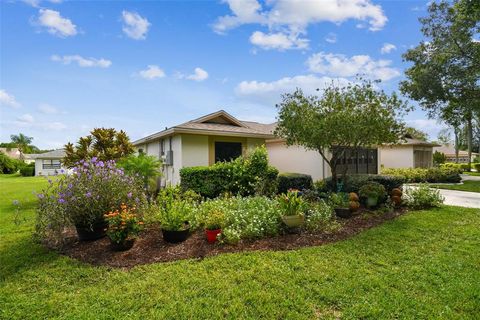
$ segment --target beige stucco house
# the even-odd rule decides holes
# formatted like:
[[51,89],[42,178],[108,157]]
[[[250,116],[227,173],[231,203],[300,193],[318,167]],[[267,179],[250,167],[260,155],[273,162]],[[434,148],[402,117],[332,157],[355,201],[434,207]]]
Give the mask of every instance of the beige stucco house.
[[[258,146],[265,145],[269,154],[270,164],[275,167],[281,172],[293,172],[310,174],[314,180],[323,179],[331,175],[329,168],[317,152],[308,150],[298,146],[287,147],[284,141],[276,138],[273,134],[276,123],[264,124],[248,121],[241,121],[221,109],[220,111],[172,127],[133,142],[137,150],[157,157],[163,160],[163,170],[162,185],[177,185],[180,181],[179,170],[184,167],[211,165],[218,161],[230,160],[244,154]],[[351,150],[346,153],[341,166],[348,166],[349,172],[366,173],[379,173],[378,149],[362,149],[355,151]]]
[[405,139],[403,142],[393,145],[385,145],[379,148],[381,153],[380,162],[382,167],[389,168],[430,168],[433,164],[433,148],[439,145],[437,144],[415,139],[410,137]]
[[[457,160],[455,150],[455,146],[450,144],[445,144],[447,145],[440,145],[433,148],[433,152],[437,151],[444,154],[446,157],[446,162],[457,162]],[[458,153],[458,163],[468,163],[469,161],[469,156],[468,152],[463,150],[459,150]],[[473,151],[471,157],[470,161],[473,161],[478,155],[479,157],[479,153],[474,153]]]

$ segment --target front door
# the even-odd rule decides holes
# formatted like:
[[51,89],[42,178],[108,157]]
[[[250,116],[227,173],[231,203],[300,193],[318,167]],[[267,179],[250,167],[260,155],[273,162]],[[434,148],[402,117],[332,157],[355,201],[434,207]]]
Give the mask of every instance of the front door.
[[229,161],[233,160],[242,155],[242,143],[238,142],[215,142],[215,162]]

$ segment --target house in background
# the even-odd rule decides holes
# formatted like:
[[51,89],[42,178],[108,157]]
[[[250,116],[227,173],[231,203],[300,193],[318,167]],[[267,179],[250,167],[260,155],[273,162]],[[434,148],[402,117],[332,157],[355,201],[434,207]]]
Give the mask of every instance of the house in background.
[[34,163],[35,161],[36,154],[22,154],[18,148],[6,148],[2,147],[1,146],[0,151],[1,152],[6,155],[10,158],[18,160],[23,160],[26,164]]
[[[264,124],[248,121],[241,121],[221,109],[220,111],[204,116],[164,130],[133,142],[137,150],[146,154],[155,156],[163,160],[162,176],[162,185],[177,185],[180,181],[179,172],[181,168],[186,167],[211,165],[219,161],[228,161],[246,153],[258,146],[265,145],[268,151],[270,164],[275,167],[281,172],[293,172],[310,174],[314,180],[323,179],[331,175],[329,167],[323,160],[318,152],[307,150],[299,146],[293,146],[287,147],[284,141],[275,137],[274,132],[276,124]],[[347,150],[338,170],[348,167],[350,173],[379,173],[379,154],[377,149],[372,149]],[[339,149],[333,152],[341,152]]]
[[35,176],[46,176],[58,174],[62,173],[67,171],[67,168],[63,167],[61,161],[65,157],[65,153],[64,149],[55,150],[48,152],[44,153],[35,155]]
[[410,137],[406,137],[404,141],[398,144],[390,145],[385,145],[380,148],[381,158],[381,166],[387,168],[428,168],[433,166],[433,151],[434,147],[438,147],[440,145],[433,143],[424,141]]
[[[455,147],[454,145],[446,144],[447,145],[442,145],[434,147],[434,152],[437,151],[444,154],[446,157],[446,162],[457,162],[456,158]],[[469,159],[468,152],[463,150],[459,150],[458,159],[458,163],[468,163]],[[479,157],[479,153],[476,153],[472,152],[472,156],[470,160],[473,161],[478,155]]]

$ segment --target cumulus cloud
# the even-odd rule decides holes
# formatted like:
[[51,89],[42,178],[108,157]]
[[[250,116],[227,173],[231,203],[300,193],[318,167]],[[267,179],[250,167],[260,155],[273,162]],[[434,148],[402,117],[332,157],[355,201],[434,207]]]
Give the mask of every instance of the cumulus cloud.
[[107,68],[111,66],[112,62],[109,60],[101,58],[102,59],[89,58],[85,58],[79,55],[66,55],[68,56],[51,55],[51,60],[56,62],[60,62],[66,65],[68,65],[72,63],[77,63],[78,66],[83,67],[92,67]]
[[427,119],[421,118],[419,119],[413,119],[407,120],[405,121],[407,125],[423,131],[427,133],[430,137],[437,137],[438,133],[443,129],[448,128],[448,126],[441,122],[437,120],[433,119]]
[[325,37],[325,41],[329,43],[336,43],[337,41],[337,35],[334,33],[330,33]]
[[19,127],[35,128],[44,130],[55,131],[60,131],[66,129],[67,127],[64,123],[60,122],[38,122],[32,115],[27,113],[20,116],[16,118],[15,124]]
[[333,82],[341,86],[349,84],[349,80],[344,78],[333,78],[325,76],[320,77],[315,75],[300,75],[292,77],[285,77],[271,82],[253,81],[243,81],[239,83],[235,89],[235,93],[239,96],[262,103],[264,103],[272,105],[280,101],[282,93],[293,92],[296,88],[300,88],[307,94],[313,94],[317,93],[317,89],[321,90],[329,85]]
[[59,110],[55,107],[51,105],[44,103],[43,103],[38,106],[38,110],[40,113],[47,114],[58,114],[59,112]]
[[[283,0],[267,1],[264,8],[257,0],[224,0],[229,6],[231,14],[219,17],[213,25],[213,31],[223,34],[229,30],[245,24],[255,24],[266,26],[270,32],[261,37],[257,33],[261,48],[265,41],[269,43],[275,40],[272,35],[276,36],[275,43],[281,41],[282,45],[270,46],[272,48],[282,50],[293,48],[298,48],[293,40],[302,40],[302,45],[309,44],[303,39],[299,36],[306,33],[308,25],[323,22],[330,22],[338,24],[351,19],[358,20],[363,28],[366,23],[371,31],[381,30],[388,20],[380,6],[372,4],[370,0],[346,0],[342,1],[334,0],[311,1]],[[285,45],[287,38],[293,43],[289,47]],[[257,31],[250,37],[251,43],[254,35]],[[281,35],[282,40],[278,39]]]
[[40,9],[38,18],[36,22],[39,25],[46,28],[48,32],[54,35],[61,37],[75,36],[78,32],[75,24],[70,20],[61,16],[59,12],[54,10],[48,9]]
[[146,39],[146,35],[151,25],[149,21],[138,14],[139,13],[126,11],[124,10],[122,13],[122,19],[124,24],[122,29],[125,34],[129,37],[136,40],[142,40]]
[[390,43],[384,43],[384,44],[381,49],[381,54],[386,54],[390,53],[395,50],[397,49],[395,45]]
[[8,106],[13,108],[17,108],[21,106],[20,103],[16,101],[15,97],[11,94],[9,94],[6,90],[2,89],[0,91],[0,104],[3,105]]
[[143,70],[140,71],[139,74],[141,77],[146,79],[151,80],[158,78],[162,78],[165,77],[165,72],[160,68],[156,65],[149,65],[148,64],[147,69]]
[[310,71],[321,74],[336,77],[355,77],[357,74],[372,79],[379,79],[383,81],[387,81],[400,75],[400,71],[398,69],[391,67],[392,62],[389,60],[375,60],[367,55],[356,55],[349,57],[342,54],[336,54],[320,52],[309,57],[306,63]]
[[34,123],[35,119],[34,118],[31,114],[24,114],[18,117],[17,118],[17,122],[25,124],[30,124]]
[[200,82],[206,80],[209,76],[208,72],[201,68],[198,67],[194,69],[194,73],[186,76],[185,78],[191,80]]
[[282,51],[288,49],[303,49],[308,47],[309,39],[300,38],[296,35],[282,33],[280,32],[276,33],[272,33],[266,34],[260,31],[255,31],[250,38],[250,42],[255,45],[263,49],[267,50],[274,49]]

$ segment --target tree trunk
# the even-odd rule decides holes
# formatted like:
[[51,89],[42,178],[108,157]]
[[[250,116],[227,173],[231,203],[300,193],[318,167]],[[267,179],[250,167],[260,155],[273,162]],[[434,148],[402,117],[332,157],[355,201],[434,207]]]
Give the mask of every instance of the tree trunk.
[[454,127],[455,143],[454,147],[455,149],[455,162],[458,163],[459,163],[459,131],[458,127]]

